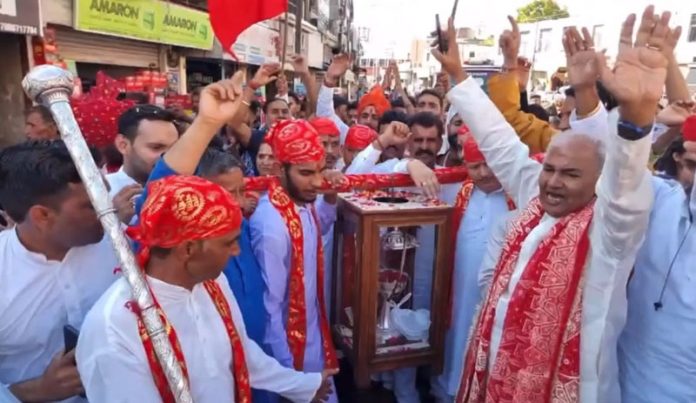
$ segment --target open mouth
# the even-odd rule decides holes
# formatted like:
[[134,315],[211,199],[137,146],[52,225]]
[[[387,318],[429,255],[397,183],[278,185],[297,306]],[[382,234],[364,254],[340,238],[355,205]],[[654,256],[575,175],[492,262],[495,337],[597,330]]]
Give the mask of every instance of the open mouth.
[[562,195],[557,193],[551,192],[546,192],[546,197],[545,197],[547,201],[550,205],[558,205],[564,201],[565,197]]

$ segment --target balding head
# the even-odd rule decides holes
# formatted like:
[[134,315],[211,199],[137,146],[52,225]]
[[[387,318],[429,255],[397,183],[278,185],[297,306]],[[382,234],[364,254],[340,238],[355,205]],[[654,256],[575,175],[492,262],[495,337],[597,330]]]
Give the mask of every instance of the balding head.
[[555,136],[552,140],[546,153],[542,172],[539,178],[540,194],[540,200],[546,212],[553,217],[562,217],[582,208],[593,199],[595,192],[595,187],[603,167],[605,156],[605,147],[601,140],[586,134],[565,131]]

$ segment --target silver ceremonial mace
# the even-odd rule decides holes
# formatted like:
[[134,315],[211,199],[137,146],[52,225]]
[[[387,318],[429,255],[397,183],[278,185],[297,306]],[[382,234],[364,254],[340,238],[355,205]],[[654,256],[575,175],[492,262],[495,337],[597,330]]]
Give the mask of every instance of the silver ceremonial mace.
[[61,136],[72,158],[106,234],[110,239],[114,247],[124,275],[131,288],[132,295],[140,309],[145,327],[153,343],[155,351],[177,403],[192,403],[192,398],[185,379],[175,356],[162,322],[154,307],[153,300],[143,274],[137,264],[127,239],[124,234],[105,185],[104,180],[94,161],[70,107],[69,98],[73,91],[73,75],[68,71],[52,65],[41,65],[32,69],[22,81],[22,86],[29,97],[44,105],[50,109]]

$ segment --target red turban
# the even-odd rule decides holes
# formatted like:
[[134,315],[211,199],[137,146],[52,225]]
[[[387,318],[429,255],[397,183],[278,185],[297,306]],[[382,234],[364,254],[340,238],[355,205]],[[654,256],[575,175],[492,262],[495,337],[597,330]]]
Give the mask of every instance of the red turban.
[[545,154],[543,153],[537,153],[532,155],[531,154],[531,159],[543,164],[545,156]]
[[138,260],[143,270],[149,259],[149,252],[151,247],[171,248],[188,241],[201,240],[222,236],[241,227],[242,213],[240,207],[230,193],[220,186],[199,177],[187,176],[172,176],[149,183],[147,188],[148,194],[139,216],[139,223],[127,228],[126,234],[141,245]]
[[682,127],[682,133],[684,141],[696,141],[696,115],[692,115],[687,118]]
[[381,117],[384,113],[391,108],[391,104],[384,94],[383,88],[379,85],[376,85],[366,94],[360,99],[358,106],[358,113],[360,114],[366,107],[371,106],[375,107],[377,115]]
[[280,163],[297,164],[311,162],[318,162],[324,158],[325,152],[323,147],[319,139],[319,135],[313,126],[304,120],[285,120],[277,123],[271,128],[267,137],[267,141],[271,147],[276,158]]
[[340,132],[338,128],[335,123],[331,119],[327,118],[318,117],[311,120],[310,123],[316,130],[320,136],[329,136],[336,137],[340,136]]
[[374,130],[369,127],[362,125],[358,125],[354,125],[348,130],[345,142],[345,146],[354,150],[362,150],[368,147],[378,136],[378,135]]

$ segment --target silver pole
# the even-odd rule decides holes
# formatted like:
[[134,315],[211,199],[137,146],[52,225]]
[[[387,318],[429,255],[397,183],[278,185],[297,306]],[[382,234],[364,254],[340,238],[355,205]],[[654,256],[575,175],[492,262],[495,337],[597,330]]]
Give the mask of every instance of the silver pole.
[[132,295],[141,311],[144,324],[153,344],[155,352],[163,368],[170,387],[177,403],[192,403],[192,398],[180,367],[177,361],[162,322],[156,312],[152,297],[143,274],[136,262],[126,237],[121,229],[120,223],[109,197],[104,180],[93,159],[72,112],[69,102],[69,98],[73,91],[73,76],[70,72],[52,65],[41,65],[32,69],[22,81],[22,86],[29,97],[48,107],[51,112],[65,144],[72,158],[106,234],[112,242],[124,275],[131,288]]

